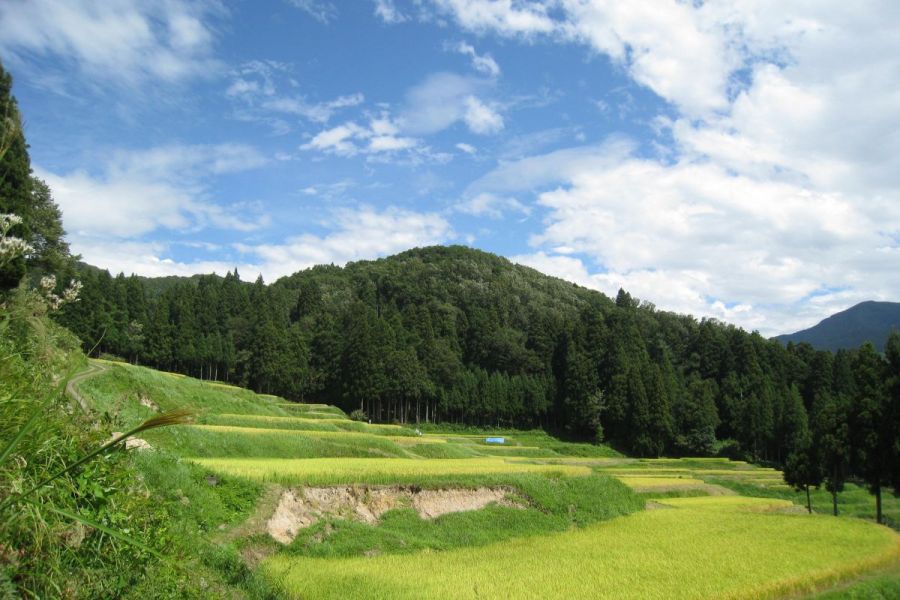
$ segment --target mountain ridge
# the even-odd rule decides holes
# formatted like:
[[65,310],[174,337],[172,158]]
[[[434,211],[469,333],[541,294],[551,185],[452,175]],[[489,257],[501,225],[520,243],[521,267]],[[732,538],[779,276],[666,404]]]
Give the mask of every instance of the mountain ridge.
[[884,344],[892,329],[900,329],[900,302],[865,301],[827,317],[814,326],[794,333],[780,335],[773,338],[783,343],[808,343],[818,350],[835,350],[857,348],[866,341],[871,342],[879,352],[883,350]]

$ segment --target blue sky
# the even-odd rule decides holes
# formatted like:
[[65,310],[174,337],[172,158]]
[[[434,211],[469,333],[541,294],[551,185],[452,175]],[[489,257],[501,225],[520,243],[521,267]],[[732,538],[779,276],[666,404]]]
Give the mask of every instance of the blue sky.
[[267,281],[318,263],[377,258],[419,245],[464,243],[614,295],[620,286],[664,309],[723,319],[769,334],[798,329],[864,299],[900,300],[900,133],[900,15],[894,3],[873,1],[849,8],[838,2],[797,3],[760,0],[682,3],[671,0],[626,3],[601,0],[279,0],[250,2],[11,0],[0,5],[0,57],[13,75],[36,173],[51,185],[75,251],[97,266],[149,276],[239,269],[245,279],[262,272]]

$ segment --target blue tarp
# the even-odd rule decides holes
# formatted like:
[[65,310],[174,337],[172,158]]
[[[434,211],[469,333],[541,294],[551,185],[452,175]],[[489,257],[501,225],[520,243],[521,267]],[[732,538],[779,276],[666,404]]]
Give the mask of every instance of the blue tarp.
[[491,444],[504,444],[505,442],[505,438],[501,437],[489,437],[485,439],[485,442]]

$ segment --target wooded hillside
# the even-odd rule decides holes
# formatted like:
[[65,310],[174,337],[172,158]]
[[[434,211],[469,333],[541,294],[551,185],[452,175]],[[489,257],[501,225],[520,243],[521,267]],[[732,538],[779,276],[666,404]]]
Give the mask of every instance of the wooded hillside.
[[238,274],[159,280],[111,275],[94,269],[80,269],[83,301],[65,308],[59,319],[79,335],[86,348],[116,354],[141,364],[234,383],[299,400],[334,402],[349,410],[360,409],[373,421],[439,421],[478,425],[539,426],[605,439],[637,455],[714,453],[728,439],[726,451],[760,459],[783,461],[799,433],[807,429],[807,413],[836,394],[850,395],[854,386],[853,353],[818,353],[807,345],[785,347],[727,324],[664,312],[620,292],[616,300],[480,251],[458,246],[417,249],[380,260],[311,268],[270,284],[241,282]]

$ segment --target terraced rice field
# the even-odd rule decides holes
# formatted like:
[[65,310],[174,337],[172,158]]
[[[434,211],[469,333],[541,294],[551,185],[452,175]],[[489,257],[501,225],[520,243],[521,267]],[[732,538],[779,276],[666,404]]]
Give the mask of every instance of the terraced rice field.
[[[148,442],[214,481],[235,481],[265,489],[256,515],[245,514],[246,523],[227,533],[244,555],[257,557],[261,571],[288,598],[710,598],[803,597],[881,567],[890,584],[900,579],[900,537],[890,529],[859,519],[805,514],[799,494],[784,485],[779,471],[725,458],[630,459],[606,447],[561,441],[541,431],[446,432],[431,426],[420,436],[414,426],[354,422],[336,407],[287,403],[273,396],[260,396],[228,385],[198,381],[123,365],[88,381],[82,389],[98,409],[116,416],[122,430],[160,409],[186,405],[199,412],[196,425],[146,432]],[[407,507],[391,509],[374,522],[362,522],[350,515],[324,517],[297,530],[295,541],[281,546],[253,522],[270,519],[280,496],[310,486],[347,486],[365,497],[369,486],[404,486],[408,489],[504,489],[509,502],[426,520]],[[840,505],[848,515],[868,516],[875,505],[865,491],[848,484]],[[830,498],[822,491],[814,492],[814,506],[830,511]],[[900,520],[900,501],[887,499],[886,515]],[[504,445],[485,444],[488,435],[506,437]],[[204,495],[229,487],[202,485]]]

